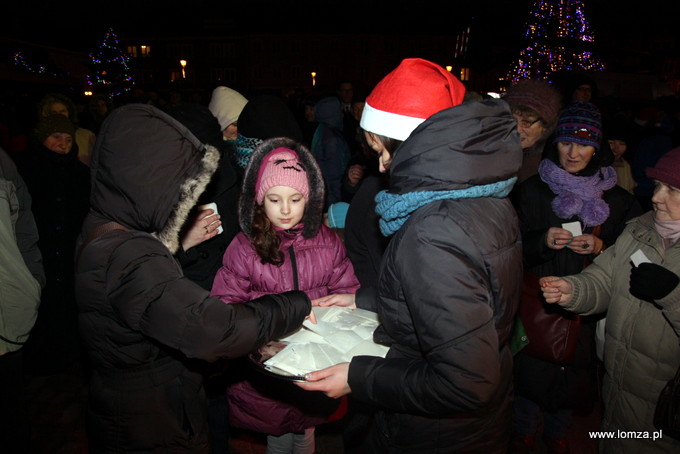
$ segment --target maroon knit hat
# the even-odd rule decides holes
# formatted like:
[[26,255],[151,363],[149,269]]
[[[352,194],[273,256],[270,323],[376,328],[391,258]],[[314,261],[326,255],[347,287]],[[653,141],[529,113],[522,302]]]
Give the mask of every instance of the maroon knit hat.
[[646,175],[650,178],[655,179],[663,183],[667,184],[676,188],[680,188],[680,146],[667,152],[662,156],[654,167],[646,169]]
[[550,129],[556,124],[561,106],[561,100],[559,92],[548,82],[541,80],[525,79],[510,87],[504,98],[513,110],[518,107],[522,106],[527,107],[535,111],[546,123]]

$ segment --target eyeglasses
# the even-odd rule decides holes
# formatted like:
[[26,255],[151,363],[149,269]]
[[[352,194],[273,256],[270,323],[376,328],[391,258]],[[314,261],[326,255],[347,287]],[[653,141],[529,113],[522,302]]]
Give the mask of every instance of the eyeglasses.
[[522,119],[518,119],[517,121],[520,128],[524,129],[528,129],[530,128],[536,123],[540,121],[540,119],[536,119],[531,121],[530,120]]

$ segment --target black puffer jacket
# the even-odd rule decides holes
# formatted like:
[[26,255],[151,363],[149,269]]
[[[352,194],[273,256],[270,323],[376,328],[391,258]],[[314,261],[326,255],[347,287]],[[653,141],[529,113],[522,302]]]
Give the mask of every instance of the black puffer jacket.
[[[520,293],[522,265],[519,226],[513,207],[507,198],[482,197],[439,200],[418,208],[394,236],[385,253],[379,280],[379,314],[382,326],[394,342],[386,358],[354,357],[349,368],[349,383],[354,397],[381,407],[374,421],[380,451],[406,453],[506,453],[509,438],[512,355],[507,346]],[[511,179],[520,167],[522,154],[515,123],[505,101],[490,101],[478,103],[467,103],[435,114],[419,126],[395,152],[390,175],[390,193],[401,194],[423,191],[444,191],[469,188]]]
[[[204,146],[180,123],[151,106],[133,104],[118,109],[111,113],[102,127],[92,161],[92,187],[91,210],[84,224],[80,242],[86,245],[80,252],[75,275],[82,335],[93,365],[89,408],[90,440],[92,452],[148,453],[153,452],[208,452],[205,402],[200,374],[193,372],[189,358],[212,361],[221,357],[232,358],[246,354],[256,346],[298,327],[310,310],[310,302],[300,291],[266,297],[257,302],[234,305],[225,304],[185,277],[173,254],[177,250],[179,229],[215,170],[218,152],[212,147]],[[121,224],[126,229],[114,229],[93,238],[94,234],[111,220]]]

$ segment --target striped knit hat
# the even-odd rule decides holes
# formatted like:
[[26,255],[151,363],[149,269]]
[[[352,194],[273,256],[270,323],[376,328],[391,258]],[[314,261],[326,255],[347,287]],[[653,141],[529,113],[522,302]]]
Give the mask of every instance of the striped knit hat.
[[554,143],[561,142],[574,142],[584,145],[593,146],[596,150],[600,149],[602,137],[602,124],[601,115],[596,106],[589,102],[575,101],[565,108],[560,117],[556,126]]
[[406,140],[414,129],[428,118],[438,112],[462,103],[466,88],[457,78],[440,66],[424,59],[413,58],[403,60],[400,65],[381,80],[366,99],[360,125],[366,131],[399,140]]

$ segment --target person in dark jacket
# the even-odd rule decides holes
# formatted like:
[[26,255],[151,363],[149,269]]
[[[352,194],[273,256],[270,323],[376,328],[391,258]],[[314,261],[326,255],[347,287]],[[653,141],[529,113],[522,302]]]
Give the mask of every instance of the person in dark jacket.
[[[214,277],[221,265],[222,257],[227,246],[239,231],[237,209],[240,190],[238,176],[230,159],[228,145],[222,139],[219,122],[206,107],[195,103],[182,103],[167,110],[170,115],[188,128],[201,142],[214,146],[220,153],[219,165],[206,189],[199,197],[198,204],[192,211],[181,233],[180,247],[176,255],[182,266],[184,275],[207,290],[211,289]],[[214,202],[217,212],[199,208]],[[205,218],[216,214],[216,218]],[[192,228],[199,234],[191,232]]]
[[79,161],[75,135],[76,127],[66,116],[58,114],[52,114],[40,119],[34,128],[29,148],[17,157],[17,166],[32,197],[32,208],[39,235],[38,246],[42,254],[46,283],[42,293],[36,324],[23,352],[27,374],[50,374],[62,371],[84,358],[78,332],[77,311],[74,287],[74,248],[83,220],[89,209],[90,184],[88,167]]
[[[528,179],[518,187],[517,209],[522,233],[525,270],[529,273],[525,278],[537,281],[540,276],[575,274],[582,270],[590,260],[614,243],[628,220],[642,213],[634,197],[616,184],[616,172],[611,166],[613,155],[609,147],[602,144],[602,126],[600,112],[593,104],[575,101],[562,112],[555,131],[555,137],[539,167],[538,174]],[[538,357],[537,353],[526,348],[517,354],[515,366],[516,396],[514,404],[515,418],[515,436],[513,440],[513,452],[526,452],[534,447],[536,434],[543,413],[543,437],[550,453],[568,453],[567,429],[570,425],[574,409],[589,411],[595,399],[595,361],[594,338],[595,320],[584,320],[581,324],[574,360],[567,364]],[[579,222],[582,234],[574,234],[565,228],[564,223]],[[531,348],[531,335],[528,331],[529,343]]]
[[24,413],[26,406],[24,395],[23,356],[23,347],[35,322],[40,301],[41,286],[46,282],[38,246],[38,234],[31,208],[31,197],[22,178],[18,173],[15,164],[5,150],[0,147],[0,321],[0,417],[0,444],[4,451],[18,454],[27,453],[30,445],[30,429]]
[[212,146],[203,144],[184,126],[168,115],[149,105],[131,104],[112,111],[102,126],[91,164],[92,176],[91,208],[84,222],[77,249],[76,284],[81,332],[92,363],[88,414],[90,450],[94,453],[170,452],[209,453],[205,400],[202,377],[192,360],[212,361],[244,355],[268,341],[298,328],[311,309],[309,299],[300,291],[262,297],[254,302],[226,305],[186,277],[173,255],[178,250],[182,225],[218,166],[219,152]]
[[[169,114],[187,127],[202,142],[214,146],[220,153],[219,164],[206,189],[199,198],[199,205],[193,209],[182,229],[180,247],[175,255],[181,265],[185,276],[207,290],[211,289],[214,277],[221,265],[222,257],[227,246],[239,231],[237,211],[238,198],[240,193],[239,180],[230,155],[232,144],[224,139],[224,133],[218,120],[207,107],[196,103],[181,103],[168,110]],[[231,380],[228,365],[223,361],[219,361],[205,368],[205,385],[208,402],[208,419],[210,427],[211,450],[212,454],[224,454],[229,452],[229,430],[226,394],[227,383]]]
[[350,157],[350,148],[342,133],[343,123],[343,114],[339,100],[335,97],[327,97],[319,101],[314,107],[315,117],[318,123],[311,145],[311,150],[320,167],[327,186],[326,195],[326,207],[342,200],[342,192],[343,182]]
[[386,136],[405,141],[389,157],[375,141],[372,146],[390,173],[390,190],[378,194],[377,209],[383,234],[393,236],[384,255],[378,286],[378,311],[383,337],[392,343],[386,358],[364,356],[308,375],[307,382],[298,384],[305,389],[325,391],[330,397],[352,393],[353,398],[377,407],[365,452],[437,453],[506,453],[510,432],[512,376],[512,354],[508,345],[520,291],[521,273],[521,248],[517,218],[507,195],[515,182],[522,155],[516,123],[506,102],[498,100],[461,104],[465,90],[461,82],[444,69],[423,59],[406,59],[378,84],[366,101],[361,126],[375,136]]

